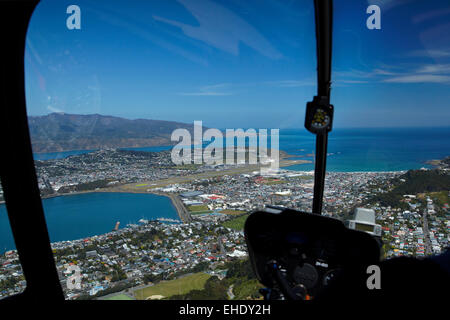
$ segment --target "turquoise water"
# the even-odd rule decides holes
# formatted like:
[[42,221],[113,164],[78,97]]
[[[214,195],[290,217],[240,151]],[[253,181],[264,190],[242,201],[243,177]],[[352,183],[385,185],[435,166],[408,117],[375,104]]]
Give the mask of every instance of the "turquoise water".
[[[370,129],[334,129],[329,135],[327,166],[327,171],[342,171],[346,172],[357,171],[395,171],[413,169],[418,169],[422,167],[430,167],[424,162],[434,159],[441,159],[450,155],[450,127],[443,128],[416,128],[382,129],[378,128]],[[314,153],[315,147],[315,137],[304,129],[280,129],[279,145],[280,149],[290,154],[300,156],[300,159],[313,160],[308,154]],[[61,158],[76,154],[91,152],[92,150],[73,151],[43,154],[35,154],[35,159],[44,160],[48,159]],[[127,148],[129,150],[156,152],[171,149],[171,146],[163,146],[159,147]],[[314,170],[314,164],[302,164],[286,168],[293,170]],[[267,144],[270,148],[270,138]]]
[[[450,127],[445,128],[412,128],[390,129],[335,129],[329,135],[327,166],[328,171],[346,172],[367,171],[396,171],[429,167],[425,162],[434,159],[441,159],[450,155]],[[315,143],[313,135],[301,130],[280,130],[280,149],[290,154],[302,156],[314,153]],[[313,163],[290,166],[285,168],[292,170],[314,170]],[[313,157],[307,156],[299,159],[313,160]]]
[[[42,200],[51,242],[67,240],[73,240],[106,233],[111,231],[115,226],[116,222],[120,221],[121,228],[130,223],[136,223],[143,218],[149,220],[160,218],[167,218],[179,220],[178,214],[170,199],[166,197],[150,194],[116,193],[89,193],[83,194],[55,197]],[[0,203],[0,253],[15,248],[11,233],[5,205]]]
[[[76,150],[56,152],[46,153],[34,153],[33,156],[35,160],[44,160],[61,159],[66,158],[73,155],[77,155],[89,153],[95,151],[99,150],[97,149],[94,149],[90,150]],[[130,148],[122,148],[125,150],[141,151],[150,152],[157,152],[169,150],[173,147],[171,146],[156,146],[152,147]]]
[[58,159],[62,159],[72,155],[77,155],[82,154],[89,153],[97,150],[74,150],[70,151],[57,152],[47,153],[34,153],[33,156],[35,160],[45,160]]
[[[450,127],[445,128],[412,128],[390,129],[334,129],[329,136],[327,171],[396,171],[429,167],[425,162],[432,159],[441,159],[450,155]],[[117,221],[121,222],[122,227],[128,223],[136,223],[140,218],[151,219],[159,217],[178,219],[177,212],[168,198],[155,195],[141,194],[106,193],[92,193],[87,194],[58,197],[43,200],[51,241],[71,240],[78,239],[111,231]],[[315,147],[315,137],[305,130],[287,129],[280,131],[279,144],[281,149],[292,155],[298,155],[297,159],[313,160],[308,154],[313,154]],[[0,205],[0,253],[5,249],[13,249],[14,245],[7,218],[5,205]],[[80,150],[74,151],[43,154],[35,154],[35,159],[45,160],[49,159],[62,158],[72,155],[86,153],[93,150]],[[170,150],[170,145],[161,147],[131,148],[129,150],[148,151],[156,151]],[[286,167],[292,170],[314,170],[313,163]],[[267,145],[270,147],[270,138]]]

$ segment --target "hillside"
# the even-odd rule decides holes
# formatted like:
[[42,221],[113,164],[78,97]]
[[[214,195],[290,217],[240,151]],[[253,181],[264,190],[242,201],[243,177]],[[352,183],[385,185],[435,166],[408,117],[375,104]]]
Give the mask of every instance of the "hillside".
[[192,132],[193,126],[194,125],[168,121],[139,119],[133,120],[118,117],[95,114],[87,115],[80,115],[60,113],[54,113],[44,116],[30,116],[28,119],[33,151],[37,153],[44,152],[56,152],[72,150],[79,150],[108,148],[139,147],[171,145],[170,137],[173,131],[178,128],[185,128]]
[[408,210],[407,204],[401,200],[403,200],[403,195],[415,195],[421,193],[440,192],[444,190],[447,194],[450,189],[450,175],[446,172],[436,169],[432,170],[410,170],[404,174],[392,180],[394,187],[388,192],[375,194],[366,202],[371,203],[379,202],[383,206],[400,207]]

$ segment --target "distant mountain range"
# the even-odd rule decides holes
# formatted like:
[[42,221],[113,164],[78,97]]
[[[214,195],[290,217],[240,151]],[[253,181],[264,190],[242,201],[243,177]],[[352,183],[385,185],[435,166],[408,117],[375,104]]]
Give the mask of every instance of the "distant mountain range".
[[45,116],[32,116],[28,117],[28,121],[33,149],[34,153],[49,152],[56,152],[74,150],[82,150],[108,148],[140,147],[170,145],[175,144],[169,140],[174,129],[183,128],[188,129],[192,135],[194,125],[168,121],[140,119],[132,120],[118,117],[95,114],[89,115],[81,115],[61,113],[53,113]]

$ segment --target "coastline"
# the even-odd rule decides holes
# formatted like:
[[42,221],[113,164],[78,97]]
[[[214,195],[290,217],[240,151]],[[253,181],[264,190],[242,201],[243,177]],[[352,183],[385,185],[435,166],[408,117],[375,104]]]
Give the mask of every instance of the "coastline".
[[[124,193],[147,194],[152,194],[166,197],[170,199],[172,204],[175,208],[177,212],[179,219],[184,223],[188,223],[192,221],[192,218],[189,212],[184,205],[177,194],[167,193],[156,191],[148,191],[152,189],[142,190],[126,190],[118,189],[121,187],[115,187],[117,188],[98,190],[92,191],[99,193]],[[86,191],[84,193],[88,193],[91,191]]]
[[[169,198],[176,211],[179,218],[182,223],[188,223],[192,221],[192,217],[177,193],[168,193],[155,190],[153,189],[160,187],[155,185],[158,182],[162,182],[159,180],[154,181],[142,181],[115,186],[102,189],[70,192],[71,193],[54,194],[43,196],[42,199],[53,198],[63,196],[86,194],[93,193],[125,193],[148,194],[154,194],[160,196],[164,196]],[[376,174],[391,173],[403,173],[409,170],[397,170],[395,171],[363,171],[341,172],[338,173],[348,173],[363,174],[372,173]],[[285,170],[299,173],[314,174],[313,170],[296,171],[283,169]],[[150,184],[143,188],[137,188],[136,184],[144,183],[146,182]],[[220,174],[230,174],[226,172],[220,172]],[[0,201],[0,205],[5,203],[5,201]],[[53,243],[65,242],[63,241],[57,241]],[[239,174],[237,171],[235,174]],[[132,227],[131,225],[126,227]],[[91,237],[86,237],[86,239]]]
[[[70,196],[75,195],[95,193],[125,193],[148,194],[152,194],[166,197],[170,199],[177,212],[179,219],[184,223],[188,223],[192,221],[191,215],[190,214],[182,202],[176,194],[171,194],[155,191],[140,191],[136,192],[124,190],[116,189],[105,189],[101,190],[95,190],[79,191],[61,194],[54,194],[41,197],[41,199],[46,199],[60,197]],[[0,204],[4,204],[6,201],[2,201]]]
[[[150,181],[140,181],[142,182],[131,183],[125,184],[111,188],[107,188],[96,190],[76,191],[67,193],[46,195],[41,197],[41,199],[46,199],[58,197],[84,194],[93,193],[106,193],[110,192],[125,193],[152,194],[168,197],[171,201],[176,210],[181,221],[185,223],[191,221],[191,218],[189,213],[186,209],[177,195],[173,194],[165,193],[157,191],[148,191],[152,188],[144,190],[128,189],[125,190],[120,188],[136,184],[137,183],[146,183]],[[409,170],[396,170],[394,171],[339,171],[334,173],[354,173],[358,174],[365,173],[395,173],[393,172],[404,173]],[[299,170],[283,169],[292,172],[297,172],[303,174],[314,174],[314,170],[309,170],[299,171]],[[280,167],[288,167],[292,164],[288,164],[286,165],[280,165]],[[1,200],[0,205],[5,204],[5,200]],[[154,185],[159,181],[153,181]],[[305,161],[303,160],[295,160],[298,161]],[[157,186],[153,186],[154,189]]]
[[[150,188],[143,190],[136,190],[136,183],[128,183],[118,186],[95,190],[77,191],[66,193],[59,193],[42,196],[41,199],[45,199],[63,196],[77,195],[91,193],[103,193],[112,192],[129,193],[152,194],[168,197],[171,201],[177,212],[179,219],[184,223],[192,222],[192,217],[177,194],[167,193],[151,190],[175,183],[185,183],[189,182],[193,179],[210,177],[214,176],[240,174],[251,172],[257,170],[261,170],[262,164],[250,165],[243,167],[238,167],[215,172],[204,172],[182,177],[174,177],[166,179],[151,181],[142,181],[137,183],[147,183]],[[288,158],[301,157],[303,156],[291,155],[281,150],[278,168],[283,168],[287,171],[302,173],[310,175],[314,175],[314,170],[293,170],[288,167],[300,164],[312,163],[313,161],[301,159],[291,160]],[[366,171],[331,171],[335,173],[354,173],[359,174],[378,173],[378,174],[399,172],[397,173],[404,173],[410,170],[418,170],[416,169],[407,169],[403,170],[377,171],[370,170]],[[445,161],[449,161],[450,157],[448,156],[442,159],[435,159],[426,161],[425,164],[435,168],[442,167]],[[54,153],[65,152],[76,152],[85,151],[92,152],[97,150],[85,149],[87,150],[78,150],[58,151]],[[0,205],[5,204],[5,200],[1,200]],[[46,154],[40,152],[38,154]]]
[[[186,223],[191,221],[192,219],[187,209],[179,206],[184,204],[182,202],[178,197],[174,195],[155,192],[133,192],[118,190],[88,190],[90,191],[73,192],[71,193],[52,195],[47,196],[40,198],[43,199],[53,198],[67,196],[84,194],[103,193],[130,193],[141,194],[152,194],[160,196],[164,196],[170,199],[172,204],[177,212],[179,221],[175,220],[172,218],[159,217],[149,220],[152,221],[158,221],[163,223],[168,222]],[[69,242],[78,242],[116,232],[117,231],[112,230],[104,233],[97,233],[93,235],[82,237],[70,240],[64,240],[52,241],[49,243],[58,245],[59,244]],[[118,230],[130,229],[134,229],[142,225],[140,224],[126,224]],[[3,248],[0,248],[0,256],[6,252],[10,251],[17,252],[17,248],[7,249],[3,251]]]
[[180,219],[183,223],[187,223],[192,222],[192,218],[190,214],[177,194],[172,194],[157,192],[148,192],[156,195],[168,197],[171,201],[177,212]]

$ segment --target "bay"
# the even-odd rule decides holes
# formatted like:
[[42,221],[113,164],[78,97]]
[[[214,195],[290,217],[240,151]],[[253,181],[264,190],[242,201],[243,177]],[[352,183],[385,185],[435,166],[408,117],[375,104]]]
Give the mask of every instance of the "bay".
[[[329,135],[327,166],[328,171],[348,172],[369,171],[396,171],[431,167],[425,162],[434,159],[441,159],[450,155],[450,126],[439,128],[375,128],[353,129],[334,129]],[[154,219],[160,217],[178,219],[178,215],[170,200],[165,197],[147,194],[99,193],[90,193],[43,199],[43,203],[51,241],[73,240],[109,232],[113,229],[116,222],[120,221],[122,227],[128,223],[135,223],[140,219]],[[314,160],[315,136],[304,129],[281,129],[279,139],[279,148],[297,159]],[[7,218],[5,205],[0,203],[0,251],[15,248]],[[36,160],[57,159],[90,152],[95,150],[76,150],[63,152],[34,154]],[[314,171],[314,163],[308,163],[283,168],[299,171]],[[130,150],[154,152],[172,149],[170,145],[160,147],[126,148]],[[270,149],[270,137],[267,145]]]
[[[426,162],[433,159],[441,159],[450,155],[450,127],[440,127],[436,128],[372,128],[334,129],[329,135],[327,165],[327,171],[355,172],[362,171],[399,171],[412,169],[431,168]],[[315,136],[304,129],[281,129],[279,137],[279,148],[289,154],[299,156],[295,159],[315,160],[312,155],[315,149]],[[55,153],[34,154],[35,159],[44,160],[61,158],[76,154],[86,153],[94,150],[78,150]],[[161,146],[157,147],[123,148],[127,150],[154,152],[170,150],[173,146]],[[314,170],[314,163],[289,166],[284,169],[300,171],[309,171]],[[268,147],[272,146],[269,138],[268,138]]]
[[[109,232],[115,227],[116,222],[120,221],[121,228],[130,223],[138,223],[139,219],[153,220],[157,218],[166,218],[179,220],[177,212],[171,201],[168,197],[151,194],[119,193],[111,193],[96,192],[55,197],[42,200],[48,229],[51,242],[80,239]],[[5,204],[0,204],[0,253],[15,248],[10,228]],[[32,214],[31,210],[26,214]]]
[[70,151],[53,152],[47,153],[34,153],[33,156],[34,160],[43,160],[41,161],[56,159],[63,159],[73,155],[77,155],[84,154],[92,152],[97,150],[72,150]]
[[[327,171],[344,172],[373,171],[398,171],[432,167],[425,162],[434,159],[441,159],[450,155],[450,127],[443,127],[439,128],[387,128],[341,129],[334,129],[329,135],[327,165]],[[304,131],[296,130],[281,130],[280,135],[280,149],[285,151],[289,154],[304,156],[304,159],[313,161],[314,157],[308,156],[314,153],[315,145],[314,136]],[[305,171],[313,171],[315,166],[311,163],[286,167],[285,169]]]

